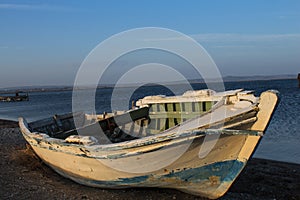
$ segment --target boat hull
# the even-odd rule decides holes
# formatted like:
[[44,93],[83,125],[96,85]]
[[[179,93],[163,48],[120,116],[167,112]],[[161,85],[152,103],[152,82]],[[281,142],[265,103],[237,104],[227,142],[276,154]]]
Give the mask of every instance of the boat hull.
[[[242,170],[253,153],[271,119],[272,114],[277,104],[278,99],[276,91],[268,91],[261,94],[258,106],[254,108],[250,107],[242,107],[242,119],[247,118],[243,122],[236,118],[237,107],[230,107],[226,110],[227,118],[223,118],[218,109],[214,109],[211,114],[218,114],[212,121],[210,114],[203,115],[198,119],[188,121],[176,127],[164,131],[159,134],[111,144],[100,144],[91,140],[82,140],[92,134],[82,137],[78,135],[74,137],[69,136],[58,139],[43,133],[26,123],[23,118],[19,118],[19,126],[24,137],[41,159],[60,174],[81,184],[96,187],[106,188],[151,187],[174,188],[189,193],[215,199],[220,197],[226,192]],[[227,130],[223,129],[213,130],[209,129],[199,130],[207,125],[217,125],[222,118],[225,122],[225,127],[243,127],[250,130]],[[258,111],[254,118],[247,114],[254,109]],[[84,141],[91,142],[84,145]],[[227,124],[232,121],[233,125]]]
[[[213,199],[220,197],[225,193],[244,167],[261,136],[258,134],[251,135],[237,132],[236,134],[221,134],[217,139],[216,143],[209,153],[204,157],[198,157],[205,140],[205,135],[194,135],[178,143],[176,139],[164,143],[164,148],[157,148],[155,143],[148,146],[150,152],[145,152],[140,148],[133,146],[127,145],[125,149],[112,150],[110,155],[107,148],[101,151],[99,147],[86,147],[81,145],[65,144],[58,140],[48,141],[44,139],[31,137],[27,133],[24,136],[38,156],[47,164],[61,175],[81,184],[95,187],[108,188],[145,187],[153,187],[172,188],[196,195],[204,196]],[[182,155],[175,157],[179,151]],[[127,154],[123,151],[130,152]]]

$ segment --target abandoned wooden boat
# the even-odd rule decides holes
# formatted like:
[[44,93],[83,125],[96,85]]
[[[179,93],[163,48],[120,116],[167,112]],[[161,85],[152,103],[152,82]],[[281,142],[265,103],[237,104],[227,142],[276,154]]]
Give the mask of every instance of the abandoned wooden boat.
[[[215,199],[224,194],[239,174],[254,151],[269,122],[277,103],[277,95],[275,91],[264,91],[259,98],[252,96],[250,92],[242,92],[242,89],[223,93],[206,94],[199,102],[214,102],[210,109],[190,119],[180,120],[188,117],[187,115],[179,116],[172,110],[166,115],[170,118],[169,125],[165,128],[157,127],[157,120],[162,118],[161,113],[153,108],[158,103],[175,103],[176,109],[176,101],[165,97],[166,102],[159,101],[151,102],[154,98],[148,97],[149,102],[139,100],[138,108],[112,116],[108,115],[88,115],[80,113],[61,115],[56,115],[52,118],[27,123],[25,119],[19,117],[19,126],[24,137],[39,157],[47,164],[60,174],[81,184],[97,187],[108,188],[143,187],[151,187],[174,188],[189,193]],[[202,129],[207,127],[224,128],[234,128],[237,130],[215,129]],[[188,102],[186,97],[177,102],[183,103]],[[169,126],[172,119],[175,126]],[[174,119],[181,122],[176,125]],[[162,132],[156,132],[152,130],[159,130]],[[156,125],[150,125],[154,121]]]
[[0,101],[7,102],[25,101],[28,101],[29,99],[28,93],[16,92],[15,95],[9,94],[7,94],[0,96]]

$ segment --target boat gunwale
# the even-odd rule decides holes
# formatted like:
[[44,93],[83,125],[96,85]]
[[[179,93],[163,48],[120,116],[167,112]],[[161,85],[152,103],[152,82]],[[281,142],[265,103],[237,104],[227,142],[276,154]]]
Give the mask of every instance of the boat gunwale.
[[77,147],[80,148],[84,146],[88,147],[88,149],[101,150],[108,150],[112,151],[117,150],[122,150],[141,147],[160,143],[167,142],[173,140],[180,140],[177,142],[182,142],[202,137],[206,135],[244,135],[263,136],[263,132],[258,131],[246,130],[241,130],[219,129],[201,129],[189,131],[185,131],[178,133],[175,132],[166,134],[163,133],[144,137],[133,140],[116,143],[106,144],[85,144],[71,143],[67,142],[63,139],[54,138],[44,133],[36,132],[32,132],[27,128],[23,118],[19,118],[19,122],[21,129],[22,133],[33,139],[40,141],[48,142],[53,144],[57,144]]

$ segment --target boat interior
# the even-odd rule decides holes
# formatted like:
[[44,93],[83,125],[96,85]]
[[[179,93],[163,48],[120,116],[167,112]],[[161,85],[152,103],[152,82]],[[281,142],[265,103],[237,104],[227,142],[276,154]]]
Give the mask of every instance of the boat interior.
[[[230,115],[229,111],[226,111],[228,115],[227,119],[221,120],[211,121],[211,117],[209,114],[213,106],[214,112],[226,112],[220,108],[223,108],[215,103],[215,108],[213,103],[199,102],[201,103],[188,103],[188,105],[184,105],[185,109],[182,114],[176,110],[181,109],[178,104],[152,105],[145,107],[133,109],[126,112],[113,113],[97,115],[90,115],[82,113],[73,113],[61,115],[55,115],[52,117],[45,119],[36,121],[28,124],[28,129],[32,132],[44,133],[54,138],[65,139],[72,135],[89,136],[93,136],[101,143],[105,143],[110,142],[115,143],[132,140],[164,132],[165,133],[169,131],[176,131],[179,127],[188,129],[213,128],[225,127],[226,128],[245,129],[245,124],[249,125],[255,121],[255,116],[257,112],[254,108],[247,111],[242,111],[236,114]],[[163,112],[159,109],[164,108]],[[199,123],[199,117],[202,117],[200,121]],[[106,135],[106,139],[102,137]],[[210,108],[207,110],[203,108]],[[243,124],[243,119],[245,119]]]

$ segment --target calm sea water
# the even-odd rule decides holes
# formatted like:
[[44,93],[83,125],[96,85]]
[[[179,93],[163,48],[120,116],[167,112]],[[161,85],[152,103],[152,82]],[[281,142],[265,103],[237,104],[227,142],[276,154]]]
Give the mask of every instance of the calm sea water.
[[[254,155],[256,157],[271,159],[290,162],[300,163],[300,89],[297,80],[270,80],[266,81],[257,81],[231,82],[225,83],[226,90],[242,88],[249,90],[255,90],[257,95],[266,90],[273,89],[280,91],[280,102],[274,114],[266,133]],[[62,92],[42,92],[30,93],[30,101],[26,102],[0,102],[0,118],[16,120],[20,116],[26,117],[28,121],[32,121],[57,114],[67,113],[72,111],[72,91],[64,91]],[[129,99],[125,97],[131,89],[123,88],[116,96],[117,101],[123,102],[119,109],[123,109],[130,106],[130,102],[148,95],[157,95],[159,94],[170,95],[174,94],[169,89],[159,86],[150,86],[146,87],[142,87],[135,91],[133,95]],[[105,111],[111,111],[110,101],[113,89],[109,88],[98,89],[96,95],[96,102],[95,104],[97,112],[101,113]],[[207,87],[203,84],[193,84],[193,89],[201,89]],[[184,92],[185,88],[177,85],[176,91],[180,94]],[[84,102],[87,104],[90,102]]]

